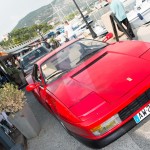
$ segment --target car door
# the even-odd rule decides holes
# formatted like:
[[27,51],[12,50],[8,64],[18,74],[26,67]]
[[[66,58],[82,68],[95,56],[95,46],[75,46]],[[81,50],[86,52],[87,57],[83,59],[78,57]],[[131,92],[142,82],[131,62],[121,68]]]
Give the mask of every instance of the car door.
[[44,85],[43,85],[40,71],[39,66],[36,64],[34,64],[32,75],[32,77],[35,85],[36,84],[37,84],[36,88],[34,90],[34,94],[39,101],[42,105],[45,105],[45,98],[44,93],[45,89],[44,91]]
[[47,108],[50,112],[54,112],[53,107],[54,109],[54,101],[55,101],[53,97],[51,96],[52,94],[47,90],[47,86],[45,82],[43,76],[42,78],[42,74],[38,65],[35,64],[33,70],[33,74],[32,72],[33,79],[35,84],[39,84],[38,85],[34,90],[35,93],[37,98],[38,98],[39,102]]

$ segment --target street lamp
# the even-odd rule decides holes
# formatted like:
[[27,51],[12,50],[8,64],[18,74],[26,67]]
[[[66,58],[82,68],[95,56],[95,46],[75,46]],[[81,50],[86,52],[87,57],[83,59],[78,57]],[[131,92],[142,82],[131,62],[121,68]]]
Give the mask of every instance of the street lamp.
[[37,29],[38,34],[41,36],[43,42],[45,47],[49,49],[51,47],[49,43],[45,40],[41,33],[39,29]]
[[41,33],[39,29],[37,29],[38,34],[40,35],[43,41],[45,41],[45,40]]
[[96,38],[97,36],[97,35],[93,30],[89,23],[88,23],[80,9],[75,0],[73,0],[73,1],[81,15],[86,24],[86,25],[90,32],[93,38]]

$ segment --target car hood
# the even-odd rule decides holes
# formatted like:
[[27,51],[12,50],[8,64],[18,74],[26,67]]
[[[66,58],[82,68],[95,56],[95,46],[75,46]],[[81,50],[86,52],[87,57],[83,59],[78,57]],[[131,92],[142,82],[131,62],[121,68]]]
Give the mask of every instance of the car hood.
[[102,98],[108,102],[111,103],[118,100],[124,95],[131,89],[144,80],[150,73],[150,71],[148,67],[146,67],[150,65],[150,62],[146,60],[138,58],[131,56],[120,54],[109,52],[108,51],[102,59],[100,56],[100,60],[97,61],[88,66],[88,69],[86,66],[79,71],[74,75],[71,77],[75,80],[81,84],[95,92]]
[[[68,78],[64,78],[57,82],[55,82],[53,86],[49,86],[48,89],[53,92],[55,96],[65,104],[75,115],[80,116],[84,116],[88,115],[91,110],[104,106],[111,105],[118,100],[150,75],[150,71],[148,66],[150,65],[150,61],[142,58],[142,53],[146,52],[146,49],[137,55],[131,53],[131,55],[127,55],[126,53],[118,53],[117,50],[111,51],[107,51],[101,55],[97,56],[97,58],[88,63],[82,63],[82,67]],[[82,109],[82,111],[78,110]]]

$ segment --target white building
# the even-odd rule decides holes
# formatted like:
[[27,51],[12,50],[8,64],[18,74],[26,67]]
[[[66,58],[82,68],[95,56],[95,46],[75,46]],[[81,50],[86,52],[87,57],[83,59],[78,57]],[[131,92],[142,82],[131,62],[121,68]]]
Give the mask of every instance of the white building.
[[2,36],[2,40],[4,41],[8,41],[9,37],[9,34],[6,34]]

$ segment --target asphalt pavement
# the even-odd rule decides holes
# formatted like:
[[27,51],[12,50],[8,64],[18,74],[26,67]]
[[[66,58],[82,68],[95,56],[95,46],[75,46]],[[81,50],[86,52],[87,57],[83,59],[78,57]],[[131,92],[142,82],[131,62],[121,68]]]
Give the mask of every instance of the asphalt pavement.
[[[85,146],[79,142],[67,133],[55,118],[36,100],[32,94],[33,93],[26,93],[27,98],[28,102],[34,113],[42,128],[40,132],[39,136],[36,137],[32,139],[28,140],[28,150],[92,150],[92,149]],[[117,140],[104,148],[101,149],[104,150],[150,150],[150,116],[149,116],[145,119],[139,124],[127,133]],[[140,40],[150,42],[150,25],[148,26],[143,26],[135,30],[138,40]],[[126,40],[126,38],[124,35],[124,39],[122,36],[122,40]]]
[[[55,118],[40,104],[31,93],[27,93],[26,95],[28,99],[28,102],[34,113],[42,128],[40,132],[39,136],[36,137],[32,139],[28,140],[28,150],[92,150],[92,149],[85,146],[81,143],[68,134]],[[101,149],[104,150],[149,150],[150,148],[150,116],[145,119],[139,124],[127,133],[117,140],[104,148]]]

